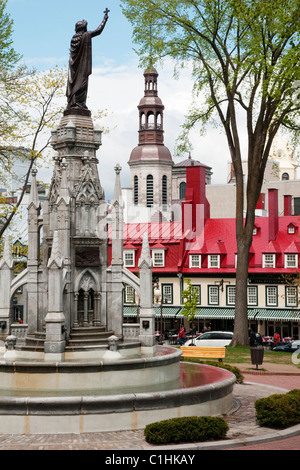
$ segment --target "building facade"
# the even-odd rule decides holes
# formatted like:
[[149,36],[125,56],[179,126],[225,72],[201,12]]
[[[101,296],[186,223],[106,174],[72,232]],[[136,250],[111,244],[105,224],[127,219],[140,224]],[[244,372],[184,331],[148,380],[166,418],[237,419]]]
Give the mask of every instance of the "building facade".
[[[236,261],[235,218],[211,218],[209,202],[206,197],[205,166],[186,168],[187,177],[186,198],[182,205],[183,220],[179,222],[169,222],[126,224],[124,231],[124,264],[132,273],[136,273],[139,259],[143,234],[148,234],[153,264],[153,281],[159,283],[161,296],[156,306],[156,315],[157,329],[163,328],[164,332],[178,330],[180,323],[184,322],[187,332],[191,328],[201,332],[208,323],[212,329],[233,330],[235,305]],[[299,218],[288,211],[289,205],[285,199],[286,213],[282,216],[278,216],[278,191],[270,188],[269,195],[268,217],[256,217],[249,260],[248,299],[248,324],[263,335],[273,335],[276,329],[282,337],[292,337],[296,339],[300,337],[300,311],[298,303],[298,276],[300,243],[299,238]],[[199,305],[193,325],[189,325],[181,314],[183,302],[182,291],[186,286],[186,279],[190,279],[199,295]],[[124,319],[129,322],[138,316],[139,300],[132,287],[127,284],[124,289]]]

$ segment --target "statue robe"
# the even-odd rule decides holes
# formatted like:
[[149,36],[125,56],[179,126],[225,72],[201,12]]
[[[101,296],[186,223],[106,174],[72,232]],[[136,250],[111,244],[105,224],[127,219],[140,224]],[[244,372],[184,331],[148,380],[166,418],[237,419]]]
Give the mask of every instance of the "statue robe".
[[82,34],[79,44],[74,48],[71,47],[71,51],[69,63],[69,69],[67,89],[68,108],[77,107],[86,108],[86,102],[89,76],[92,72],[92,42],[93,32],[88,31]]

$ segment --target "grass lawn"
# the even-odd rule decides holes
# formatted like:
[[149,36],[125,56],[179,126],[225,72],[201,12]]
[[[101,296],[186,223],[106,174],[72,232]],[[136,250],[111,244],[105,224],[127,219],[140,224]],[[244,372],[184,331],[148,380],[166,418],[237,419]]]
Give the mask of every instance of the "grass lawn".
[[[223,364],[231,365],[235,365],[239,368],[239,364],[251,364],[251,355],[249,346],[239,346],[231,347],[230,345],[226,347],[226,355],[223,360]],[[263,364],[270,363],[275,364],[288,365],[292,365],[292,354],[264,349],[264,353]],[[186,361],[197,362],[206,362],[202,359],[192,358],[185,358]],[[294,367],[300,369],[300,364],[296,365],[295,363]],[[179,348],[179,345],[174,347]]]
[[[248,347],[238,346],[234,347],[228,346],[226,349],[226,356],[223,362],[229,364],[240,364],[247,363],[251,362],[250,348]],[[292,354],[290,353],[286,353],[268,350],[264,349],[264,358],[263,362],[265,363],[269,362],[275,364],[291,364],[291,360]]]

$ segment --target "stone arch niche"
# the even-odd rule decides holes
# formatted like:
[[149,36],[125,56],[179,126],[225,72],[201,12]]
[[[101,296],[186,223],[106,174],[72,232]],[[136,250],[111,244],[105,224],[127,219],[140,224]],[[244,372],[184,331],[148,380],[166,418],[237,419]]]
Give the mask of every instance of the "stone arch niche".
[[81,236],[95,236],[97,221],[97,217],[100,201],[103,201],[103,191],[93,175],[92,169],[88,163],[86,163],[82,171],[81,177],[75,189],[75,200],[76,222],[76,235]]
[[81,326],[85,327],[96,326],[100,326],[100,305],[101,295],[99,282],[94,274],[90,269],[85,269],[78,277],[75,283],[74,302],[74,322],[73,326],[77,327]]
[[97,215],[98,199],[95,193],[93,183],[89,181],[85,181],[82,185],[76,199],[76,220],[77,224],[76,228],[78,234],[85,235],[89,235],[94,233],[96,228],[97,219]]

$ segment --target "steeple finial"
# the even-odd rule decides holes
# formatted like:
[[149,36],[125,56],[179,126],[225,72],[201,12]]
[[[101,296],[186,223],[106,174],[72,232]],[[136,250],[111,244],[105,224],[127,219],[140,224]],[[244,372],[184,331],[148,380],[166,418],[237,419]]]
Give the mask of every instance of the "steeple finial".
[[50,268],[54,265],[55,265],[59,268],[63,268],[63,256],[62,258],[60,243],[58,230],[54,232],[52,248],[51,252],[51,256],[48,262],[48,268]]
[[4,243],[3,254],[2,259],[0,259],[0,269],[3,269],[3,267],[7,266],[7,268],[12,269],[13,267],[13,261],[12,252],[10,244],[10,237],[6,235]]
[[140,269],[145,266],[145,267],[149,268],[152,267],[152,259],[150,254],[150,250],[148,237],[147,233],[145,233],[143,239],[143,241],[141,253],[138,266]]
[[122,195],[121,187],[120,174],[122,170],[121,166],[118,164],[117,163],[114,169],[116,174],[114,193],[113,199],[115,203],[115,201],[116,201],[120,202]]
[[70,190],[68,185],[67,176],[67,170],[68,164],[65,158],[63,158],[60,165],[61,169],[61,179],[60,192],[58,201],[64,200],[66,204],[70,204]]
[[38,172],[35,166],[34,166],[31,171],[32,177],[30,193],[28,208],[32,205],[36,206],[35,207],[35,208],[39,208],[40,206],[40,202],[38,196],[38,192],[37,185],[36,176]]

